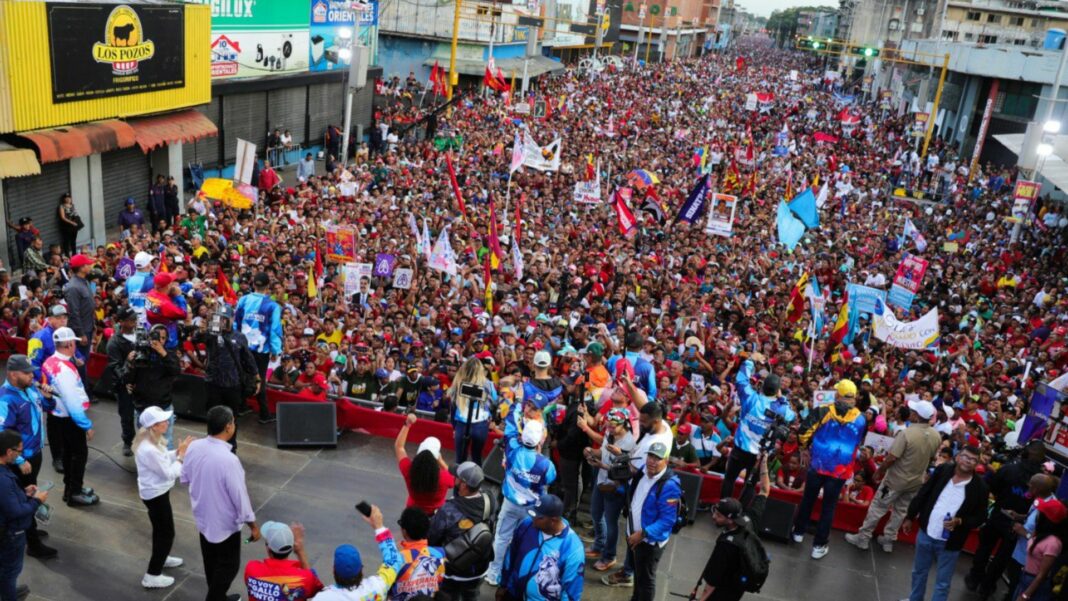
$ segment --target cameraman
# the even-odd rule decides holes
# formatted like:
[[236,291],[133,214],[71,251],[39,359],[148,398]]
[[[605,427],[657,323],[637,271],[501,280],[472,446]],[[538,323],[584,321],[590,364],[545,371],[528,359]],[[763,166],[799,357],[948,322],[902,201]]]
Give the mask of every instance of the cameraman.
[[[254,382],[255,392],[250,392],[249,397],[263,388],[256,362],[244,334],[233,330],[234,309],[225,303],[218,307],[216,312],[193,337],[194,343],[204,343],[207,350],[207,361],[205,376],[208,408],[220,405],[228,407],[236,414],[246,397],[242,390],[250,391]],[[237,443],[236,420],[235,433],[229,442],[233,451],[236,452]]]
[[121,428],[121,437],[123,445],[123,455],[129,457],[133,455],[131,446],[136,432],[133,399],[119,375],[124,372],[128,356],[134,349],[139,315],[134,307],[123,307],[117,312],[115,319],[119,329],[109,339],[106,348],[108,360],[105,370],[105,379],[111,383],[111,389],[116,397]]
[[551,426],[553,437],[552,445],[558,453],[558,473],[559,477],[557,485],[564,505],[564,515],[572,525],[578,526],[577,508],[582,489],[579,482],[585,460],[584,451],[590,444],[590,439],[582,426],[591,427],[596,423],[593,417],[596,410],[589,398],[581,390],[572,396],[572,400],[567,406],[561,423],[557,426]]
[[727,460],[721,491],[720,499],[733,497],[735,481],[743,469],[747,473],[755,467],[761,440],[768,429],[774,425],[767,415],[769,411],[778,416],[787,424],[795,420],[795,414],[786,401],[779,398],[780,379],[773,373],[765,377],[759,394],[754,388],[751,381],[755,363],[764,363],[765,359],[763,355],[757,352],[752,354],[742,365],[736,376],[737,392],[741,409],[733,447]]
[[[134,349],[127,354],[126,368],[122,375],[122,381],[132,398],[135,422],[139,420],[140,414],[150,406],[155,406],[172,413],[172,393],[175,380],[181,372],[179,357],[176,350],[166,348],[168,333],[166,326],[157,323],[148,333],[147,338],[138,338],[134,345]],[[169,450],[174,450],[173,437],[174,418],[172,414],[165,436]]]

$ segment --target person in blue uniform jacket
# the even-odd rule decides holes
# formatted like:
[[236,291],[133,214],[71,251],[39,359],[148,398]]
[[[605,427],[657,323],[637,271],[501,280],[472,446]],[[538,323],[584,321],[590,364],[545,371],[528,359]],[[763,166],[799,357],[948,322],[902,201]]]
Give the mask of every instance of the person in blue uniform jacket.
[[582,541],[563,517],[564,507],[562,500],[554,494],[544,494],[529,512],[530,517],[525,518],[517,527],[504,559],[501,576],[501,585],[496,594],[497,601],[576,601],[582,598],[584,579],[584,551]]
[[[280,355],[282,351],[282,341],[281,308],[267,293],[271,279],[264,271],[254,276],[253,283],[254,292],[241,297],[237,304],[234,315],[234,330],[245,335],[250,350],[255,358],[261,381],[267,382],[266,372],[271,357]],[[266,400],[266,386],[261,386],[256,396],[259,406],[259,422],[264,425],[271,422],[275,419],[270,415]]]
[[627,498],[629,513],[627,520],[627,539],[628,551],[634,571],[634,591],[630,601],[653,601],[655,597],[656,574],[659,561],[677,520],[682,495],[680,478],[668,467],[670,448],[662,442],[656,442],[649,446],[644,470],[633,479],[628,489]]
[[16,476],[7,466],[13,463],[22,453],[23,441],[18,432],[8,430],[0,431],[0,529],[5,533],[0,540],[0,598],[5,599],[25,598],[29,594],[28,586],[17,586],[17,579],[22,570],[26,541],[26,530],[33,522],[35,513],[40,505],[46,501],[48,495],[47,491],[38,491],[35,486],[23,487]]

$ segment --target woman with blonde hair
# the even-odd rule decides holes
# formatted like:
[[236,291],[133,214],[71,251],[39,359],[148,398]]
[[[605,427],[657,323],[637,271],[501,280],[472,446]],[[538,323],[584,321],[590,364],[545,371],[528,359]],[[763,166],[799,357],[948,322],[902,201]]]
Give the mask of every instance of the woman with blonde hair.
[[187,436],[181,443],[176,451],[168,451],[166,435],[173,412],[150,405],[139,417],[140,428],[132,444],[137,467],[139,495],[147,508],[152,528],[152,553],[147,572],[141,581],[144,588],[165,588],[174,584],[174,578],[162,574],[162,568],[175,568],[184,564],[182,559],[168,555],[172,547],[175,535],[173,515],[169,497],[170,490],[181,473],[183,459],[192,437]]
[[[470,460],[481,466],[483,449],[489,434],[489,420],[492,414],[491,406],[497,400],[497,392],[482,363],[478,358],[473,357],[465,361],[457,371],[450,387],[446,392],[453,410],[452,420],[457,465],[467,461],[470,451]],[[461,393],[464,385],[480,387],[483,392],[480,399],[474,399]]]

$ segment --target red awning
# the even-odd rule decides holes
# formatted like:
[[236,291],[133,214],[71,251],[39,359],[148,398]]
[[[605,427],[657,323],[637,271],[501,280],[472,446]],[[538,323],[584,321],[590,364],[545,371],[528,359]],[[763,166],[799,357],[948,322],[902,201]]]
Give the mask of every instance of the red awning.
[[38,148],[41,164],[57,162],[74,158],[92,155],[132,146],[135,142],[134,130],[125,122],[117,120],[107,120],[78,125],[21,133],[20,136],[29,140]]
[[159,147],[172,143],[191,143],[206,137],[218,135],[218,127],[202,114],[194,110],[185,111],[140,119],[131,119],[127,122],[134,130],[136,142],[145,154]]

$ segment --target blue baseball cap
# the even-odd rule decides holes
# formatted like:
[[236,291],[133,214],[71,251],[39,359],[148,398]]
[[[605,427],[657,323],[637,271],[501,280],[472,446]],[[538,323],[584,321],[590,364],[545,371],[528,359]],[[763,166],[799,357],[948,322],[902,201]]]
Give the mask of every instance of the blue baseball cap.
[[551,518],[562,517],[564,512],[564,508],[562,500],[558,496],[547,493],[541,496],[532,508],[527,512],[533,517],[547,517]]
[[350,579],[360,574],[363,566],[361,556],[358,550],[352,544],[345,544],[335,548],[334,559],[334,571],[337,576],[344,579]]

